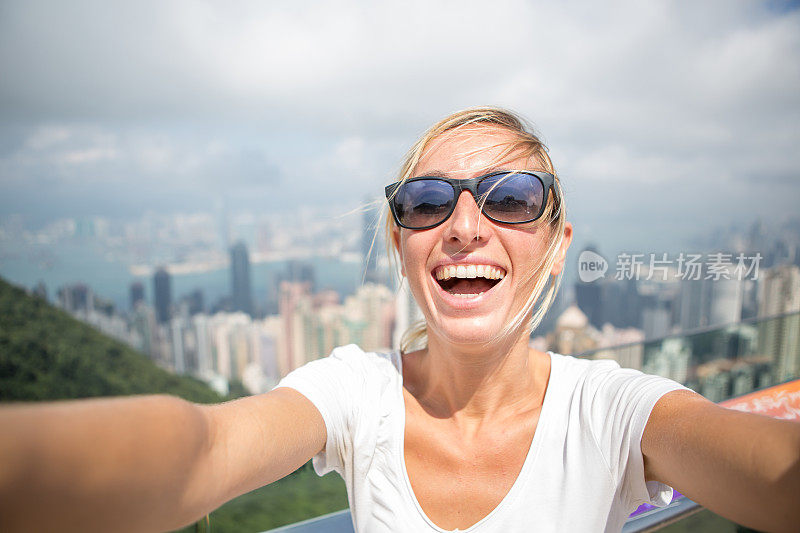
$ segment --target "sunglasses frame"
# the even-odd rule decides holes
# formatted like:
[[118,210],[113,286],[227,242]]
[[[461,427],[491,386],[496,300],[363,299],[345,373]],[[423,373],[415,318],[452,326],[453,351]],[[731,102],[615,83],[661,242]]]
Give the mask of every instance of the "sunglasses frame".
[[[552,189],[554,198],[558,199],[554,175],[546,172],[522,170],[504,171],[496,171],[470,179],[460,179],[435,176],[421,176],[408,179],[404,181],[393,183],[385,187],[385,193],[394,219],[399,227],[414,230],[423,230],[433,228],[445,222],[452,216],[461,194],[465,190],[471,193],[476,203],[480,205],[477,187],[483,180],[500,175],[519,174],[531,175],[539,180],[542,184],[544,192],[544,197],[542,205],[535,217],[529,220],[514,222],[507,222],[495,219],[484,211],[485,207],[481,206],[481,211],[484,216],[497,223],[514,225],[519,224],[527,224],[538,220],[542,215],[546,207],[550,192]],[[413,227],[402,224],[399,219],[394,202],[394,197],[400,186],[411,182],[424,180],[429,181],[434,180],[447,183],[453,188],[454,193],[453,204],[446,216],[440,221],[435,224],[421,227]]]

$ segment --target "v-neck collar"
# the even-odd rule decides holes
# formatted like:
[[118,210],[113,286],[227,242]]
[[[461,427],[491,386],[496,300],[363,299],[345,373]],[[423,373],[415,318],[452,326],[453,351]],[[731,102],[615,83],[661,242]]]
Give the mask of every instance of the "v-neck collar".
[[472,533],[491,520],[513,501],[521,487],[530,476],[530,472],[534,467],[548,424],[548,415],[552,409],[548,407],[552,402],[554,381],[560,371],[560,359],[554,356],[553,352],[546,352],[550,358],[550,372],[540,413],[531,443],[522,466],[512,486],[504,497],[488,514],[466,529],[447,530],[438,526],[425,514],[414,493],[407,470],[404,453],[406,411],[403,390],[403,369],[402,354],[397,352],[399,379],[399,386],[397,392],[401,415],[399,422],[398,454],[396,454],[399,462],[398,468],[401,474],[406,490],[406,495],[413,503],[422,519],[435,531],[439,533]]

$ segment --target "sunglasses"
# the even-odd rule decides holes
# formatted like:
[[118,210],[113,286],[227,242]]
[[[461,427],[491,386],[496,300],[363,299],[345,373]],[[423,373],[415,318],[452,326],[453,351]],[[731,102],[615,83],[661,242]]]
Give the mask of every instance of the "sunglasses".
[[550,173],[533,171],[498,171],[471,179],[457,179],[428,176],[417,177],[385,186],[385,192],[394,219],[400,227],[416,230],[433,228],[445,222],[452,215],[462,190],[470,191],[485,216],[496,222],[506,224],[520,224],[533,222],[542,216],[547,202],[548,194],[551,189],[556,197],[554,176]]

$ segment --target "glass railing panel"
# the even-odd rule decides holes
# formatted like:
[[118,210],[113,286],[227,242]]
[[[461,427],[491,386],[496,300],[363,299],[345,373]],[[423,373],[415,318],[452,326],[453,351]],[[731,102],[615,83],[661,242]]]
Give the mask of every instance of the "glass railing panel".
[[354,533],[353,523],[349,509],[344,510],[275,529],[269,531],[264,533]]
[[[615,359],[621,366],[639,369],[647,373],[660,375],[680,382],[711,400],[728,406],[775,416],[791,416],[790,412],[781,414],[785,397],[779,398],[780,394],[752,395],[749,401],[736,401],[752,392],[800,378],[800,313],[795,312],[772,317],[758,318],[731,325],[685,333],[633,344],[590,351],[578,355],[592,359]],[[636,518],[628,523],[625,531],[639,531],[652,528],[665,521],[674,522],[680,531],[681,516],[691,514],[698,509],[697,505],[676,493],[671,505],[664,510],[642,505],[632,516]],[[770,391],[781,391],[784,387],[772,387]],[[791,386],[793,391],[798,388],[796,383]]]
[[[670,378],[683,384],[716,402],[723,402],[729,406],[748,410],[761,409],[764,414],[776,414],[767,410],[772,406],[780,408],[781,397],[767,394],[767,399],[744,395],[755,391],[800,378],[800,311],[779,316],[748,320],[740,323],[668,336],[649,341],[593,350],[576,356],[594,359],[614,359],[622,366]],[[721,531],[737,531],[735,524],[704,509],[678,494],[668,507],[659,509],[643,505],[623,529],[627,533],[658,529],[666,526],[670,532],[693,531],[697,524],[713,524]],[[270,532],[313,533],[353,533],[349,510],[339,512],[283,527]],[[800,399],[800,381],[791,385],[796,395]],[[780,392],[787,386],[769,389]]]
[[592,359],[614,359],[623,366],[670,378],[683,384],[716,402],[800,377],[800,311],[777,316],[750,320],[727,326],[667,336],[659,339],[615,347],[597,349],[576,355]]

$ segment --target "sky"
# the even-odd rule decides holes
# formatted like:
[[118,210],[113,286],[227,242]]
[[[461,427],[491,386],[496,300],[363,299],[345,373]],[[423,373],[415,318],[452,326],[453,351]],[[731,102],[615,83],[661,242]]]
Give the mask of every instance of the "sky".
[[33,225],[68,216],[137,217],[146,211],[175,212],[208,211],[223,197],[230,209],[285,210],[301,205],[358,205],[393,181],[404,153],[429,125],[459,108],[491,104],[512,109],[531,121],[547,144],[563,184],[569,217],[575,225],[576,244],[593,242],[606,249],[670,250],[689,246],[692,237],[730,224],[747,225],[758,218],[775,225],[797,214],[800,186],[800,14],[797,3],[727,0],[699,2],[481,1],[334,2],[72,1],[2,1],[0,13],[0,217],[18,213]]

